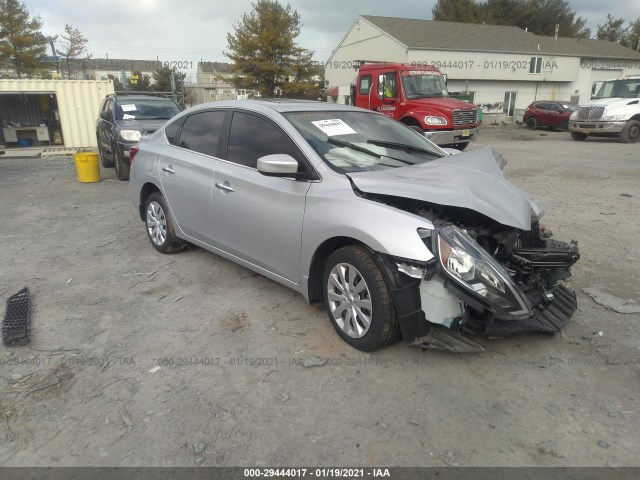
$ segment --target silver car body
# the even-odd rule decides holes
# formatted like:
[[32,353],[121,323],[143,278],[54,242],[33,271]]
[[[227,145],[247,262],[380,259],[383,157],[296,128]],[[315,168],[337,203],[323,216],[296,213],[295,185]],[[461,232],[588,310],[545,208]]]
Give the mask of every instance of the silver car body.
[[[316,179],[303,181],[287,178],[266,176],[255,169],[181,148],[168,143],[163,128],[142,139],[139,152],[132,163],[130,192],[131,200],[144,217],[144,194],[151,189],[158,189],[166,199],[177,236],[257,272],[302,294],[307,301],[319,300],[310,283],[315,268],[314,259],[323,246],[342,238],[358,242],[372,251],[392,259],[400,271],[415,278],[423,275],[420,265],[434,261],[434,254],[417,232],[437,230],[432,220],[395,206],[367,198],[368,194],[397,196],[472,210],[501,224],[527,231],[544,211],[528,194],[507,182],[501,170],[503,158],[491,148],[451,156],[434,145],[443,158],[418,165],[379,171],[343,174],[330,168],[289,121],[282,114],[287,112],[322,111],[361,111],[371,115],[377,114],[348,106],[311,102],[236,101],[205,104],[187,110],[173,119],[210,109],[233,109],[254,112],[274,121],[294,142],[315,169]],[[447,279],[436,277],[429,280],[423,279],[420,288],[422,307],[430,323],[444,325],[466,308],[460,297],[444,287]]]

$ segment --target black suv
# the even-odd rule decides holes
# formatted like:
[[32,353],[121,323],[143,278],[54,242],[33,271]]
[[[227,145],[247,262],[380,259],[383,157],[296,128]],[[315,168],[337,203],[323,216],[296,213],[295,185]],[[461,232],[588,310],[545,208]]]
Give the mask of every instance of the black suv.
[[181,108],[172,100],[160,95],[136,92],[129,93],[118,93],[106,96],[103,101],[97,121],[96,130],[98,149],[103,167],[115,167],[117,177],[121,180],[128,180],[130,171],[129,152],[131,146],[135,145],[143,135],[151,133],[158,129],[168,120],[180,112]]

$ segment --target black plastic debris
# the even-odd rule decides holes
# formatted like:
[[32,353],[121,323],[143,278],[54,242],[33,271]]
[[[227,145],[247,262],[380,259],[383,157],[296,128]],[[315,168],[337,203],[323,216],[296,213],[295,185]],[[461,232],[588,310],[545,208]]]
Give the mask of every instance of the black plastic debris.
[[2,330],[3,343],[6,345],[26,345],[30,340],[30,297],[28,288],[26,287],[7,299],[5,316],[3,321]]

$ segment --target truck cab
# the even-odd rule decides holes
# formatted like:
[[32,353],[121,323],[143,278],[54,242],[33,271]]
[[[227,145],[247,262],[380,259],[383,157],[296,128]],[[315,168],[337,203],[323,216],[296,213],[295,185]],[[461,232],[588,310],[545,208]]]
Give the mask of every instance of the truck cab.
[[352,88],[352,103],[356,106],[376,111],[400,121],[413,128],[438,145],[451,147],[463,150],[478,133],[479,122],[477,108],[474,104],[448,97],[446,78],[438,68],[429,65],[416,67],[409,64],[389,63],[365,63],[360,67],[356,83]]
[[581,105],[571,116],[569,122],[569,130],[573,139],[577,141],[585,141],[589,136],[612,137],[618,137],[625,143],[634,143],[640,141],[640,75],[633,75],[609,80],[602,82],[594,82],[592,86],[592,94],[589,102]]

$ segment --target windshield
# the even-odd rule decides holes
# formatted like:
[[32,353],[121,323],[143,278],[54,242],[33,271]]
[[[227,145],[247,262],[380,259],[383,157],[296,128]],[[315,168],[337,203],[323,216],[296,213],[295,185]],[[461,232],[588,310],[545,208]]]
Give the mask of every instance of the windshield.
[[625,80],[615,80],[603,82],[596,94],[591,98],[640,98],[640,79],[627,79]]
[[445,97],[449,95],[447,89],[445,81],[442,75],[435,74],[427,71],[406,71],[402,73],[402,81],[405,97],[409,99],[435,97]]
[[282,113],[285,117],[297,130],[330,167],[341,173],[380,170],[423,163],[446,155],[440,148],[413,130],[394,120],[379,114],[362,112],[341,111],[335,112],[294,112]]
[[126,98],[120,98],[116,108],[116,120],[149,120],[153,119],[162,120],[170,119],[180,112],[180,108],[171,100],[163,98],[144,99]]

